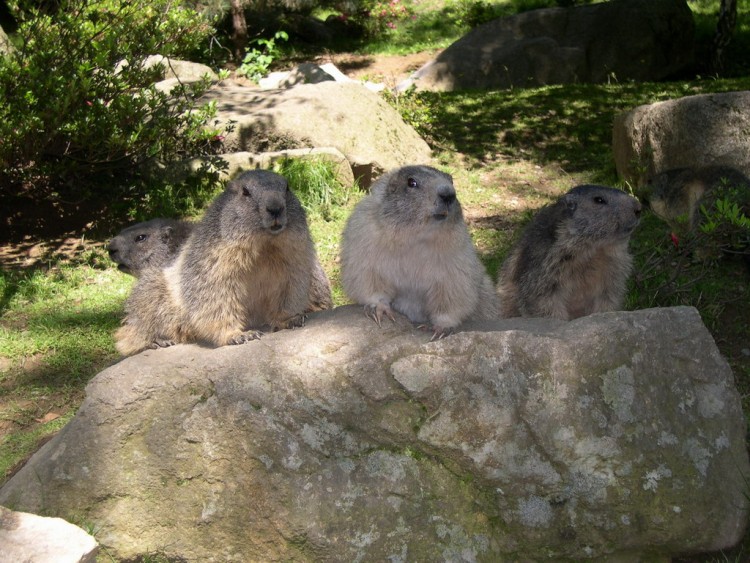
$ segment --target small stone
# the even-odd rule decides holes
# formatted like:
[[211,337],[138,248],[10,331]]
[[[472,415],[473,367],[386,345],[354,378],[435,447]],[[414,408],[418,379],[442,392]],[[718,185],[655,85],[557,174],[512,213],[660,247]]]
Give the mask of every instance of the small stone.
[[93,537],[78,527],[60,518],[51,518],[23,512],[16,512],[0,506],[0,544],[2,548],[1,560],[8,561],[43,563],[95,563],[99,545]]

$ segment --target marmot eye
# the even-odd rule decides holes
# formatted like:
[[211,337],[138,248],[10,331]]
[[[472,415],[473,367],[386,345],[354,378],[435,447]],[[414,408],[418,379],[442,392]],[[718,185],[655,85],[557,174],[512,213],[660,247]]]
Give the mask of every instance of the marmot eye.
[[135,242],[141,242],[147,239],[149,235],[145,234],[140,234],[135,237]]
[[248,187],[244,186],[243,185],[242,192],[243,196],[250,196],[250,191]]
[[407,183],[410,188],[417,188],[418,186],[418,182],[413,178],[408,178]]
[[597,196],[593,198],[594,202],[598,204],[602,204],[602,205],[607,203],[606,199],[600,196]]

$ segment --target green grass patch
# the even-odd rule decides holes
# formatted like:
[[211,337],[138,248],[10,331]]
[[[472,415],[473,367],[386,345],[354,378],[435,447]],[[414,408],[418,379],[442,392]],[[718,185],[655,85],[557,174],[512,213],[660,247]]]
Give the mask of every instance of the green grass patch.
[[[61,263],[48,270],[0,272],[0,403],[0,481],[14,467],[36,449],[39,444],[65,424],[74,414],[82,398],[85,385],[98,372],[117,359],[112,335],[121,320],[123,302],[133,279],[114,269],[102,269],[79,263]],[[48,421],[44,419],[51,413],[58,417]]]
[[38,449],[39,445],[66,425],[75,415],[77,408],[69,408],[63,415],[47,423],[34,425],[30,428],[25,427],[0,437],[0,481],[4,480],[21,462],[28,458]]
[[594,178],[604,182],[613,182],[616,178],[612,153],[612,125],[615,115],[639,105],[696,94],[750,89],[750,77],[731,79],[660,83],[630,83],[557,85],[530,89],[442,93],[409,91],[394,104],[433,146],[467,155],[480,165],[500,157],[529,160],[542,164],[554,163],[573,173],[585,170],[595,171]]
[[345,222],[354,206],[365,194],[357,185],[343,185],[336,173],[336,166],[329,159],[286,159],[276,165],[276,171],[287,177],[291,188],[298,197],[306,211],[311,233],[319,259],[331,282],[334,305],[341,305],[349,302],[342,290],[340,282],[339,251],[341,235]]

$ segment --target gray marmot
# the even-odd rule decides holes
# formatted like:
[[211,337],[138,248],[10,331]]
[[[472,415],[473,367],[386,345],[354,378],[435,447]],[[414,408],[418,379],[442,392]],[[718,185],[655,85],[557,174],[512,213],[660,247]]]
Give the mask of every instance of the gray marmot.
[[[194,224],[187,221],[172,219],[157,218],[127,227],[112,239],[108,247],[110,258],[117,264],[120,271],[139,277],[145,268],[161,268],[170,264],[177,255],[181,246],[192,231]],[[329,309],[333,306],[330,283],[316,255],[310,291],[309,300],[305,313]]]
[[253,170],[243,174],[228,184],[225,190],[211,204],[181,249],[174,263],[162,269],[146,269],[125,304],[126,315],[123,325],[116,333],[116,348],[123,354],[128,355],[150,348],[184,342],[202,342],[216,346],[241,343],[257,338],[262,334],[258,329],[268,326],[273,330],[302,326],[309,299],[312,275],[316,257],[304,210],[283,176],[264,170]]
[[434,331],[433,338],[441,337],[466,320],[498,318],[497,299],[492,282],[478,257],[463,217],[451,176],[429,166],[414,165],[397,168],[383,176],[374,183],[369,194],[356,205],[344,229],[341,248],[341,272],[343,288],[348,297],[365,306],[365,313],[380,324],[383,315],[393,319],[393,310],[399,311],[415,323],[429,323]]
[[632,257],[628,250],[629,238],[639,221],[641,205],[637,199],[617,189],[595,185],[581,185],[573,188],[555,203],[540,210],[531,221],[501,267],[497,286],[502,317],[551,317],[568,320],[599,312],[618,310],[622,306],[628,278],[632,268]]
[[706,166],[695,168],[680,168],[664,171],[649,179],[646,185],[646,195],[650,207],[656,215],[669,224],[676,233],[683,235],[693,231],[701,222],[701,206],[711,207],[717,198],[727,197],[731,201],[738,204],[745,213],[750,213],[750,179],[741,172],[728,166]]
[[111,260],[117,264],[120,271],[138,277],[146,267],[162,267],[168,265],[176,257],[180,247],[188,237],[192,230],[193,224],[189,222],[175,219],[158,218],[135,224],[124,229],[109,242],[108,251]]

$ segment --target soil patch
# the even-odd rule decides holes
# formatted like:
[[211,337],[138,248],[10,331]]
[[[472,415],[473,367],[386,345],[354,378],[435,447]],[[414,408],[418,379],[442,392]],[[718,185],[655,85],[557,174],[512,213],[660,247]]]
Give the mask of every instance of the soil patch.
[[385,84],[387,88],[392,88],[407,78],[427,62],[436,57],[439,51],[427,51],[423,52],[404,55],[381,55],[333,54],[317,57],[314,62],[320,64],[332,63],[342,72],[352,79],[363,80]]

